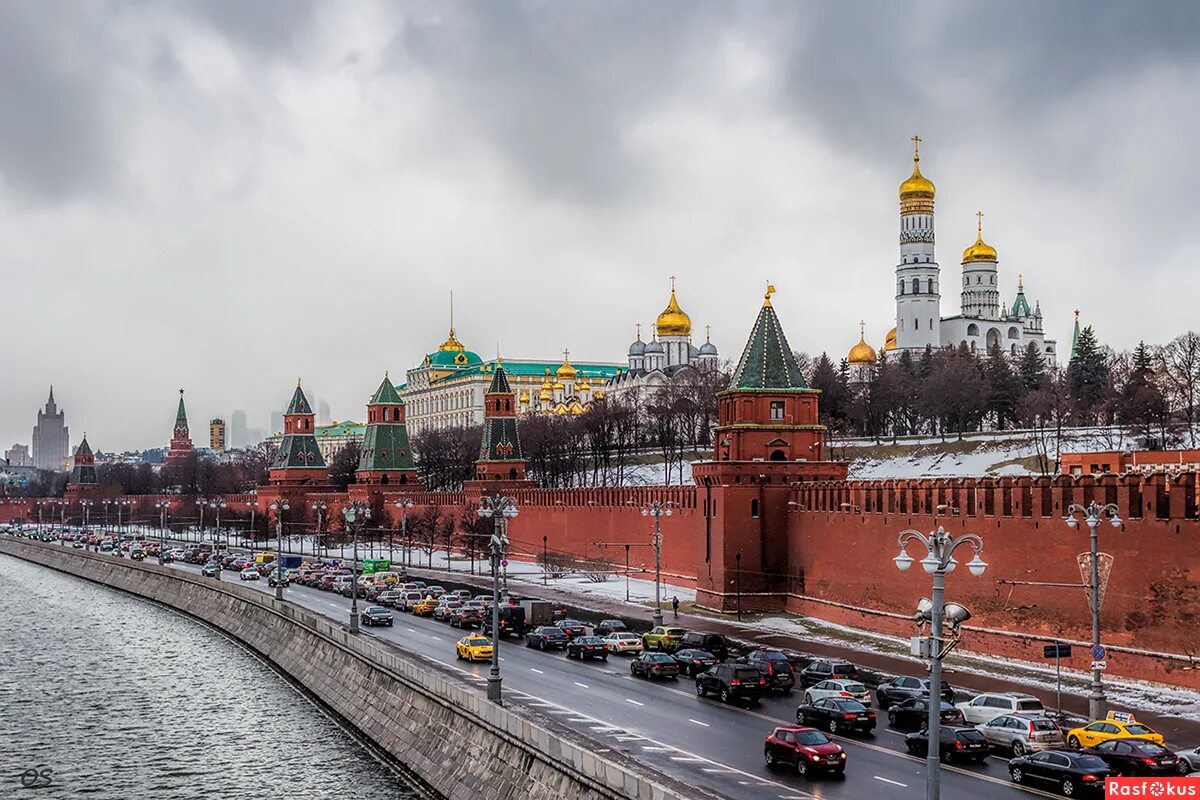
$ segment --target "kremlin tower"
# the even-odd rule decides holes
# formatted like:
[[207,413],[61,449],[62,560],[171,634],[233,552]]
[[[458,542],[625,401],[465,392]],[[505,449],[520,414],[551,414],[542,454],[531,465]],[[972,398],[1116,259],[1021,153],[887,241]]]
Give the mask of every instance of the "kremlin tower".
[[517,429],[517,402],[502,364],[498,363],[484,397],[484,414],[483,433],[479,458],[476,462],[476,482],[524,482],[526,465]]
[[89,445],[85,434],[73,457],[73,463],[66,489],[66,496],[71,497],[86,496],[96,489],[97,479],[94,454]]
[[269,483],[274,486],[301,486],[314,487],[327,485],[328,471],[315,437],[315,416],[298,380],[296,388],[284,418],[284,430],[275,459],[269,470]]
[[385,378],[370,400],[367,406],[367,422],[356,479],[357,484],[363,485],[420,487],[414,464],[405,421],[405,404],[385,372]]
[[186,462],[193,452],[193,445],[191,441],[183,396],[185,390],[180,387],[177,414],[172,437],[166,457],[164,466],[169,467],[179,466]]
[[939,347],[940,341],[940,269],[935,257],[934,212],[935,185],[920,173],[919,136],[914,136],[913,173],[900,186],[900,262],[896,267],[896,347],[901,350],[923,351],[928,347]]

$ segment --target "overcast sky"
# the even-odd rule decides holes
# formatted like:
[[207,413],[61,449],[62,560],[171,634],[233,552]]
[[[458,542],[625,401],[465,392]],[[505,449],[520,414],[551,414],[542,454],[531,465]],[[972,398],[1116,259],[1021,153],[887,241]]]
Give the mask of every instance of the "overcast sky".
[[[982,208],[986,239],[999,250],[1002,298],[1010,303],[1019,272],[1065,353],[1074,307],[1115,348],[1167,340],[1196,323],[1200,113],[1200,18],[1194,3],[996,2],[697,3],[311,2],[272,0],[156,3],[16,0],[0,4],[0,275],[5,347],[0,412],[0,448],[27,441],[50,382],[75,434],[103,450],[164,446],[171,432],[178,387],[185,386],[195,441],[207,442],[207,418],[244,408],[255,426],[286,405],[297,376],[331,404],[334,418],[358,417],[386,368],[397,378],[445,338],[451,289],[459,338],[486,357],[554,358],[567,346],[576,360],[622,361],[638,321],[648,326],[665,304],[672,273],[700,342],[707,323],[724,357],[737,358],[769,277],[792,346],[841,357],[856,340],[859,318],[876,346],[893,325],[898,185],[910,172],[911,135],[922,135],[922,169],[937,185],[938,253],[947,290]],[[958,294],[945,295],[942,314],[958,313]]]

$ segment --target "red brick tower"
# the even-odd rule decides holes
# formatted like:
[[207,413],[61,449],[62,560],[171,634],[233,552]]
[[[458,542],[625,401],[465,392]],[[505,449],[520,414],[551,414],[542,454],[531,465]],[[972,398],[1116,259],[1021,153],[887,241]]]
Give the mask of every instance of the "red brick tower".
[[822,461],[825,429],[818,421],[818,390],[808,388],[772,306],[773,287],[768,286],[762,307],[728,389],[718,394],[718,425],[715,431],[714,460],[693,465],[693,477],[700,488],[706,528],[702,553],[698,554],[698,603],[725,610],[734,607],[736,594],[752,596],[755,608],[783,608],[788,577],[788,499],[794,482],[846,478],[847,464]]
[[385,378],[367,405],[367,423],[359,465],[356,472],[356,485],[365,486],[421,488],[414,463],[405,422],[405,405],[386,373]]
[[165,460],[165,466],[170,467],[178,466],[187,461],[193,450],[183,397],[184,389],[180,388],[178,409],[172,437]]
[[284,418],[284,430],[275,459],[269,471],[269,483],[274,486],[326,487],[328,483],[328,471],[315,437],[315,416],[303,392],[299,380]]
[[512,484],[527,484],[525,475],[526,467],[517,427],[517,402],[502,364],[498,361],[489,386],[484,396],[484,419],[480,455],[476,462],[475,481],[494,485],[499,483]]
[[97,487],[97,478],[94,455],[85,434],[73,457],[73,465],[65,492],[67,497],[87,497],[94,493]]

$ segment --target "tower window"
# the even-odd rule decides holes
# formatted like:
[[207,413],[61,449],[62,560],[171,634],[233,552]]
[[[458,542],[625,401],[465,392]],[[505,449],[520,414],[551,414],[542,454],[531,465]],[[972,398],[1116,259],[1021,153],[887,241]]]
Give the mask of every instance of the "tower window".
[[914,319],[914,329],[919,330],[919,319],[915,318]]
[[913,294],[920,294],[920,278],[913,278]]
[[899,294],[904,296],[905,292],[905,283],[906,282],[902,281],[899,284]]
[[770,401],[770,420],[784,420],[784,401]]
[[759,518],[759,503],[758,499],[752,499],[750,505],[750,514],[752,518]]

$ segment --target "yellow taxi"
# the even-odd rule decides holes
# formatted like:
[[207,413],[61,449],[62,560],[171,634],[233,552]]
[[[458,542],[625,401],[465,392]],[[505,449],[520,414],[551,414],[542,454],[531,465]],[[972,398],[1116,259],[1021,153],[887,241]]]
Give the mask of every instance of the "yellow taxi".
[[431,596],[427,595],[423,600],[419,601],[412,606],[412,613],[416,616],[428,616],[432,614],[437,605],[437,600]]
[[479,660],[490,661],[493,655],[493,646],[490,639],[479,634],[471,634],[457,641],[456,648],[458,659],[463,659],[474,662]]
[[1104,720],[1096,721],[1082,727],[1071,729],[1067,737],[1068,745],[1074,748],[1089,747],[1111,739],[1127,739],[1134,738],[1147,740],[1163,745],[1163,736],[1146,726],[1130,718],[1126,721],[1109,718]]

